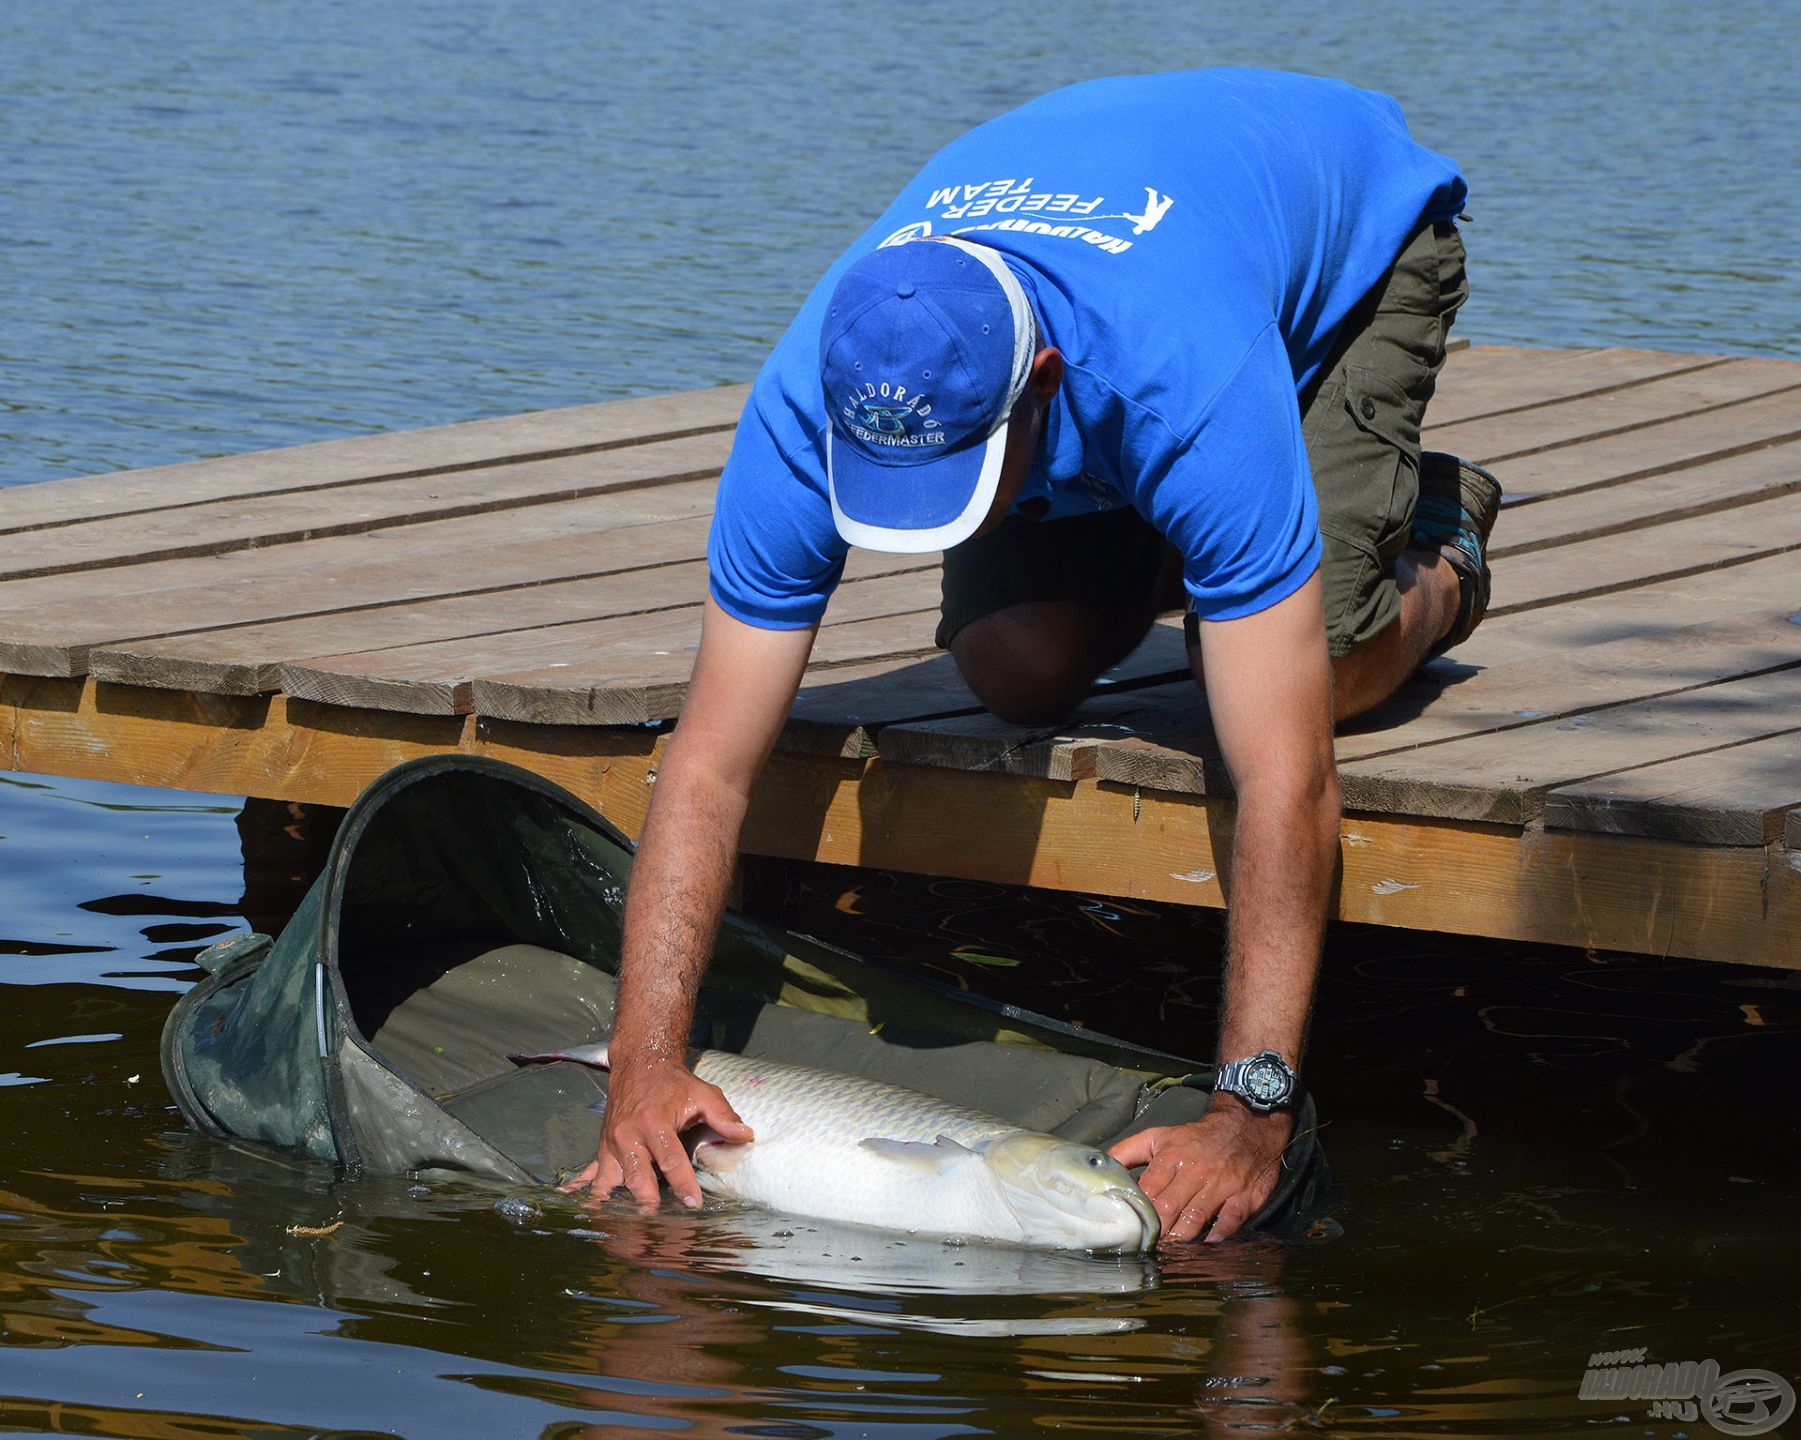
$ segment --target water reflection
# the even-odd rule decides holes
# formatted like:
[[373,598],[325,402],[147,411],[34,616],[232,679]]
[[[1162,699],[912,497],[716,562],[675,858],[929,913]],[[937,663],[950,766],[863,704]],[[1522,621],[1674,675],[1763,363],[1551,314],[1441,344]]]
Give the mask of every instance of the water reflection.
[[[0,1008],[0,1066],[39,1081],[6,1091],[9,1164],[0,1176],[0,1426],[153,1436],[415,1432],[426,1415],[443,1434],[613,1436],[660,1427],[697,1435],[1026,1434],[1051,1427],[1114,1436],[1294,1434],[1572,1436],[1649,1419],[1577,1396],[1590,1352],[1645,1343],[1659,1356],[1796,1373],[1794,1214],[1801,1201],[1801,1138],[1786,1111],[1801,1013],[1796,978],[1763,971],[1529,951],[1445,937],[1342,930],[1333,936],[1309,1064],[1332,1162],[1353,1193],[1324,1244],[1242,1242],[1107,1259],[930,1242],[780,1219],[749,1208],[653,1212],[469,1185],[354,1179],[188,1135],[160,1086],[155,1052],[168,994],[193,974],[167,925],[226,922],[242,886],[231,814],[155,816],[141,792],[123,809],[85,804],[87,867],[14,864],[19,842],[0,839],[0,906],[21,946],[64,945],[68,953],[5,955],[33,967]],[[1165,1045],[1211,1030],[1220,940],[1215,916],[862,874],[793,871],[749,877],[764,913],[956,983]],[[33,822],[56,828],[55,785],[24,792]],[[280,878],[259,886],[259,902],[279,910]]]

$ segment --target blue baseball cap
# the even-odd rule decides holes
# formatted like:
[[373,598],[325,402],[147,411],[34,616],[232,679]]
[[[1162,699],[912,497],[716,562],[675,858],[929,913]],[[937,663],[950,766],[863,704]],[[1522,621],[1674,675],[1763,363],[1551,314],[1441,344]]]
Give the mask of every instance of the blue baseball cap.
[[821,379],[829,420],[825,451],[833,517],[843,539],[864,549],[919,554],[948,547],[968,538],[984,522],[998,488],[1009,418],[1030,373],[1036,334],[1033,315],[1018,279],[993,249],[948,236],[880,248],[848,267],[829,301],[821,338]]

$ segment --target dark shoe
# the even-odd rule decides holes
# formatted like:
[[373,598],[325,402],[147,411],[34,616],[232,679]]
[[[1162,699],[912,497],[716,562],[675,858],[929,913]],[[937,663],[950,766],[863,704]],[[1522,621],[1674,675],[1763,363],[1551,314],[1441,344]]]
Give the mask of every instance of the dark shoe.
[[1409,539],[1414,546],[1439,550],[1458,573],[1460,594],[1458,616],[1449,634],[1428,652],[1426,659],[1433,659],[1468,639],[1485,615],[1490,596],[1491,574],[1486,559],[1487,542],[1500,506],[1502,490],[1499,480],[1484,468],[1442,452],[1422,451],[1420,458],[1420,489]]

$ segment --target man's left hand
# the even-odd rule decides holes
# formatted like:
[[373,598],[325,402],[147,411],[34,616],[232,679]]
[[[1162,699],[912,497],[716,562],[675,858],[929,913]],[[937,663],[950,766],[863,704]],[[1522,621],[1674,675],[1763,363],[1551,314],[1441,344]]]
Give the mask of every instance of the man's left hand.
[[1139,1183],[1163,1220],[1163,1241],[1188,1241],[1212,1225],[1205,1239],[1217,1243],[1235,1233],[1267,1200],[1279,1179],[1281,1157],[1292,1133],[1293,1117],[1287,1110],[1258,1115],[1228,1096],[1217,1098],[1202,1119],[1184,1125],[1150,1128],[1117,1143],[1109,1153],[1128,1168],[1146,1167]]

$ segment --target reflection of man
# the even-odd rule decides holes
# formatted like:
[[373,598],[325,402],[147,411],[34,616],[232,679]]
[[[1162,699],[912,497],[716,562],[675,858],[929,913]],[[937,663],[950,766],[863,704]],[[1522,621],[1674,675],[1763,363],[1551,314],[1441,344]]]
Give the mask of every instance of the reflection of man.
[[1122,1146],[1174,1238],[1232,1233],[1269,1194],[1291,1125],[1285,1102],[1303,1044],[1339,830],[1332,721],[1376,705],[1427,657],[1465,638],[1483,616],[1489,584],[1482,551],[1499,497],[1491,476],[1419,451],[1419,426],[1465,286],[1455,217],[1466,190],[1452,163],[1412,143],[1393,101],[1334,82],[1244,70],[1097,81],[1051,94],[977,129],[944,149],[822,280],[758,377],[721,484],[709,552],[711,593],[688,701],[662,766],[628,902],[612,1091],[599,1158],[577,1181],[655,1199],[659,1169],[689,1204],[700,1198],[677,1132],[701,1118],[730,1139],[748,1135],[720,1094],[684,1069],[684,1037],[723,901],[751,785],[782,726],[848,546],[945,554],[941,640],[982,702],[1002,718],[1035,723],[1059,718],[1140,641],[1179,580],[1189,608],[1190,653],[1237,796],[1226,991],[1219,1050],[1235,1093],[1193,1125],[1151,1131]]

